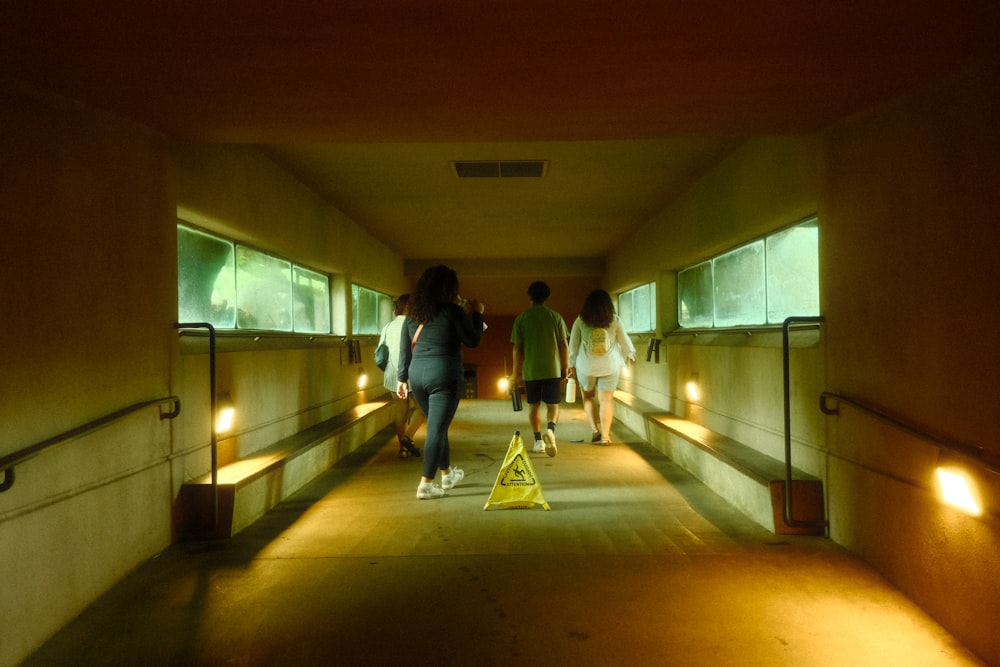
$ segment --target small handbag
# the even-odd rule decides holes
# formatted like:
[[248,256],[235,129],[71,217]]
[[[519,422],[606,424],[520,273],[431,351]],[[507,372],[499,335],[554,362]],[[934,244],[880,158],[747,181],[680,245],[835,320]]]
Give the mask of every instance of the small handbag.
[[375,361],[378,368],[383,371],[386,369],[389,361],[389,348],[385,343],[381,343],[376,347],[374,355]]

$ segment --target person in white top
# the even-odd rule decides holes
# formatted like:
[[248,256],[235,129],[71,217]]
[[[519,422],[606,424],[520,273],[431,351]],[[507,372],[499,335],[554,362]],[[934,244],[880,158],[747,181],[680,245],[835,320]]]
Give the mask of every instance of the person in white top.
[[[610,432],[614,417],[614,392],[617,386],[621,370],[625,363],[636,363],[636,350],[616,313],[610,295],[605,290],[593,290],[585,300],[580,315],[574,322],[570,336],[568,377],[576,378],[582,393],[584,410],[592,430],[592,442],[604,445],[611,445]],[[595,394],[600,404],[600,417],[595,414]]]
[[[404,293],[394,303],[394,319],[383,328],[378,345],[386,344],[389,354],[389,359],[384,372],[384,387],[390,391],[390,396],[399,400],[396,394],[398,384],[397,375],[400,353],[400,341],[410,295]],[[399,413],[395,424],[399,446],[399,457],[420,457],[420,450],[413,444],[413,437],[425,422],[424,416],[411,399],[407,398],[407,409]]]

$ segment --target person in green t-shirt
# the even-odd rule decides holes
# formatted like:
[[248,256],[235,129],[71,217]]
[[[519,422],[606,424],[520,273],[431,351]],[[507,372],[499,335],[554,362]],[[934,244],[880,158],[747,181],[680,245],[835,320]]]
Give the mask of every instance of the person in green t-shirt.
[[[553,457],[558,453],[555,433],[562,393],[562,383],[566,376],[568,365],[568,346],[569,332],[562,315],[544,305],[552,292],[546,282],[536,281],[529,286],[527,293],[533,304],[515,319],[511,334],[513,366],[512,391],[517,391],[523,382],[529,407],[529,420],[535,439],[533,451]],[[542,401],[546,404],[547,425],[544,434],[541,429],[540,410]]]

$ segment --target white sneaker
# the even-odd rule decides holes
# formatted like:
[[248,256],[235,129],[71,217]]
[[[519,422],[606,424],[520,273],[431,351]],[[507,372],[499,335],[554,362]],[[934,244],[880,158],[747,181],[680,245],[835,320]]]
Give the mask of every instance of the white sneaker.
[[550,457],[555,457],[557,453],[557,447],[555,435],[553,429],[549,429],[543,434],[544,448],[545,453]]
[[546,448],[544,442],[541,440],[536,440],[534,444],[533,451],[535,453],[546,453]]
[[420,482],[417,490],[416,497],[419,499],[433,499],[442,497],[446,494],[443,489],[431,483],[424,482]]
[[461,468],[453,467],[450,474],[443,474],[441,483],[442,489],[453,489],[464,477],[464,472]]

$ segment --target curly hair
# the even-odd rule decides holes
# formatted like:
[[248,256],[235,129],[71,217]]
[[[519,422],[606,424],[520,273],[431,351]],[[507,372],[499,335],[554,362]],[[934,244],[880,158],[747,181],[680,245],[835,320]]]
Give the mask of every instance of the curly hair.
[[455,302],[458,295],[458,281],[457,272],[443,264],[425,269],[409,302],[409,316],[419,323],[425,323],[429,321],[447,305]]
[[609,293],[604,290],[598,289],[591,292],[587,297],[583,305],[580,316],[584,323],[593,328],[601,328],[609,326],[614,319],[615,313],[615,309]]

